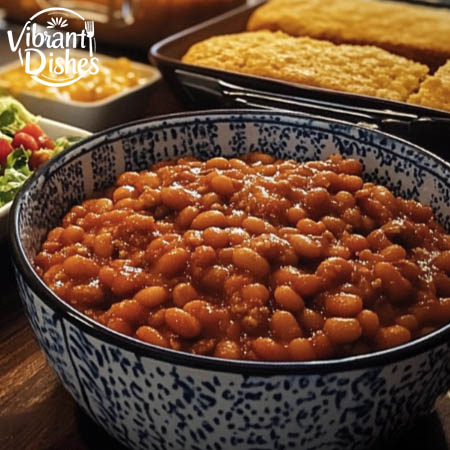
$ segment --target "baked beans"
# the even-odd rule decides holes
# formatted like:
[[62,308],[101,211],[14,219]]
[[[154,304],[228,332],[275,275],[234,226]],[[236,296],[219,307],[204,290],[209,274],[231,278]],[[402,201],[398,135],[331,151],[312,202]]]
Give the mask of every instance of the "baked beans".
[[363,181],[362,166],[358,161],[335,155],[324,161],[297,162],[292,160],[277,160],[268,154],[252,153],[240,158],[212,158],[205,162],[189,157],[158,163],[146,171],[122,173],[114,186],[98,196],[72,208],[63,219],[61,226],[50,231],[34,261],[37,272],[57,295],[91,318],[115,331],[158,346],[220,358],[277,361],[305,361],[349,356],[394,347],[431,332],[450,321],[450,237],[434,219],[430,208],[415,201],[395,197],[387,188]]

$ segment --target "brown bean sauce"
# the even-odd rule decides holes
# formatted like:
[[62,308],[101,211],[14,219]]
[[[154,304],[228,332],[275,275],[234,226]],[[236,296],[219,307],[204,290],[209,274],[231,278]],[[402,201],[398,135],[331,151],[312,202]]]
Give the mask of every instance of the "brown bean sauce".
[[34,262],[37,272],[58,296],[91,318],[116,331],[162,347],[224,358],[275,361],[303,361],[355,355],[393,347],[429,333],[450,320],[450,237],[434,219],[430,208],[415,201],[396,198],[387,188],[362,181],[362,164],[335,154],[327,160],[301,163],[291,160],[276,160],[268,154],[250,153],[240,159],[214,158],[204,162],[190,157],[156,164],[147,171],[123,173],[116,184],[101,195],[72,208],[63,219],[61,226],[51,230]]

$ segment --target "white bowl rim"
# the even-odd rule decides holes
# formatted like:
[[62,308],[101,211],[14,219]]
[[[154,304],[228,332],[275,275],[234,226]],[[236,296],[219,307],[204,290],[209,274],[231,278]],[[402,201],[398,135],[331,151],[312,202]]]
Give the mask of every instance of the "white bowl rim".
[[[174,364],[206,370],[262,376],[295,374],[299,375],[324,374],[373,368],[403,361],[426,352],[440,345],[450,342],[450,323],[439,328],[430,334],[393,348],[361,355],[335,359],[301,362],[279,361],[274,362],[262,361],[232,360],[188,353],[156,346],[116,332],[89,318],[54,294],[37,274],[25,254],[22,243],[17,232],[21,199],[38,177],[43,176],[65,156],[66,152],[74,150],[108,134],[138,125],[152,125],[158,122],[165,126],[170,126],[170,121],[185,118],[239,116],[255,116],[274,115],[302,120],[312,120],[355,128],[401,143],[433,160],[450,171],[450,163],[422,148],[405,140],[389,134],[347,122],[305,114],[281,111],[270,111],[250,109],[215,109],[202,111],[191,111],[140,119],[112,127],[92,135],[56,156],[47,164],[38,169],[32,177],[28,179],[14,200],[10,213],[9,230],[12,258],[15,266],[21,273],[30,288],[48,306],[72,324],[88,334],[111,345],[117,346],[132,352],[138,356],[164,361]],[[85,148],[77,157],[94,150],[91,148]]]

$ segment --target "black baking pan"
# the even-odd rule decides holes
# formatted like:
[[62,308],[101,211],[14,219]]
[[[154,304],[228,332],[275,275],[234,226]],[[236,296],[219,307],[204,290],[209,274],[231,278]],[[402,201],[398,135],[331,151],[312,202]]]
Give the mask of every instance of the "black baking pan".
[[[378,129],[405,138],[438,154],[445,159],[450,160],[450,112],[413,105],[406,103],[274,80],[261,77],[185,64],[181,62],[181,58],[193,44],[213,36],[245,31],[248,20],[253,11],[266,0],[257,0],[203,23],[190,28],[163,40],[151,47],[149,54],[151,61],[156,64],[171,87],[188,108],[197,109],[220,107],[246,107],[294,111],[343,120]],[[441,8],[447,3],[440,3]],[[423,0],[419,2],[432,4]]]

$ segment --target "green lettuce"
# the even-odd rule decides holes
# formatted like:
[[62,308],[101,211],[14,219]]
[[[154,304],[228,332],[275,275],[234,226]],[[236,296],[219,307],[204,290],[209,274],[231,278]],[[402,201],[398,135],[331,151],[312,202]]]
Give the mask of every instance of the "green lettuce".
[[53,156],[57,155],[59,153],[69,147],[80,141],[85,138],[78,136],[65,136],[59,138],[54,141]]
[[0,140],[5,140],[10,143],[12,142],[12,137],[1,132],[0,133]]
[[29,168],[28,163],[31,152],[23,149],[24,148],[18,148],[8,155],[5,169],[3,174],[0,178],[0,207],[13,200],[16,194],[23,184],[32,174],[32,172]]
[[37,117],[27,111],[23,105],[15,99],[9,96],[0,97],[0,133],[12,136],[21,129],[28,123],[33,123],[37,121]]

